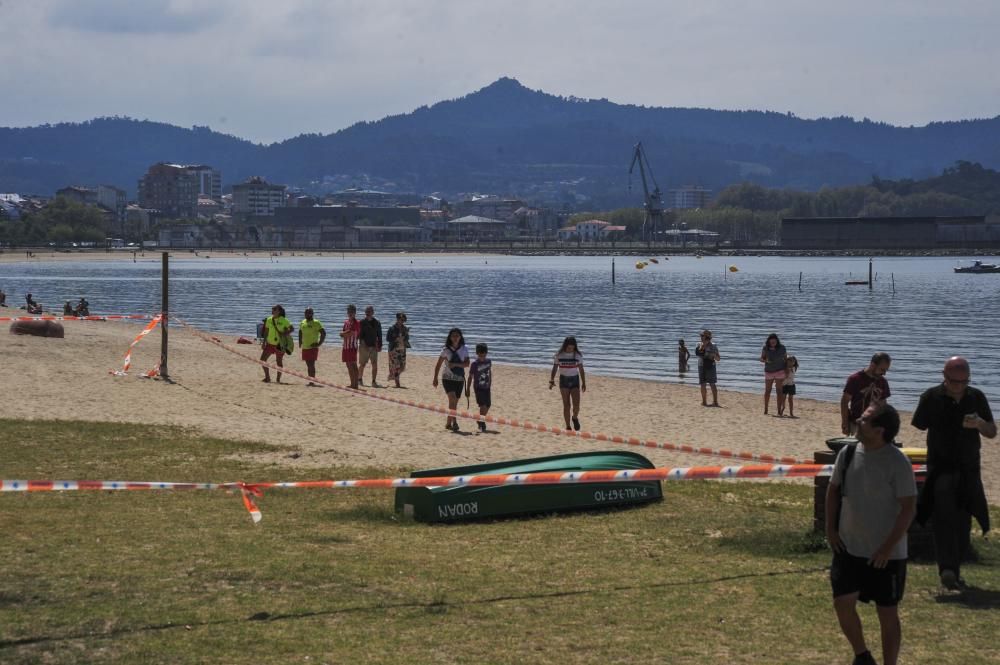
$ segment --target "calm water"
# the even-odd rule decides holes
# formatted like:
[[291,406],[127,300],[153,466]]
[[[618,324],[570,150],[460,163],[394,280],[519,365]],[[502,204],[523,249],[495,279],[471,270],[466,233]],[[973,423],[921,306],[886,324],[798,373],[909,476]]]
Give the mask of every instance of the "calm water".
[[[697,372],[678,373],[676,339],[684,337],[693,353],[701,327],[711,328],[721,352],[720,387],[755,392],[762,388],[762,366],[757,360],[766,335],[774,330],[800,362],[799,396],[838,400],[847,374],[865,366],[873,351],[888,351],[894,359],[889,377],[897,407],[912,408],[921,390],[938,381],[944,358],[958,352],[971,358],[974,382],[996,402],[1000,395],[1000,275],[955,275],[951,269],[965,258],[878,258],[876,288],[843,285],[846,279],[867,277],[866,258],[676,257],[640,271],[634,268],[636,258],[617,257],[617,284],[611,285],[611,260],[606,257],[431,257],[403,254],[376,258],[216,259],[171,257],[171,311],[202,327],[252,337],[255,325],[276,301],[284,304],[294,323],[310,305],[330,329],[339,327],[346,303],[373,304],[386,329],[399,309],[407,311],[416,354],[437,353],[450,325],[462,327],[468,344],[488,342],[494,360],[546,368],[564,335],[577,335],[589,372],[694,384]],[[21,303],[27,290],[50,309],[85,293],[95,313],[151,313],[159,307],[159,262],[134,264],[124,259],[120,262],[25,263],[0,265],[0,286],[9,294],[8,302]],[[725,271],[733,263],[740,272]]]

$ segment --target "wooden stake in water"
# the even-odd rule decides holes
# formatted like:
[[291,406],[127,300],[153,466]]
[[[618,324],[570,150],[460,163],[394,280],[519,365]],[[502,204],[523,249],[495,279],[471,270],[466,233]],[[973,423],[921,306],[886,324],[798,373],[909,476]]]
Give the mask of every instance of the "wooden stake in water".
[[798,289],[801,293],[802,287],[802,271],[800,271],[799,279],[798,284]]
[[868,281],[869,289],[872,290],[873,288],[873,274],[872,276],[873,268],[873,260],[871,257],[869,260]]
[[612,284],[615,284],[616,277],[615,274],[615,260],[613,256],[612,261]]
[[891,273],[892,289],[892,293],[895,294],[894,277],[894,273]]

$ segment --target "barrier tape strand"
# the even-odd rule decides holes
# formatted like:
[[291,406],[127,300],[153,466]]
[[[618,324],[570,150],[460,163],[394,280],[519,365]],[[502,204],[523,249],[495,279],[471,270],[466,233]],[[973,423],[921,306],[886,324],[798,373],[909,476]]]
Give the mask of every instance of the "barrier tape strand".
[[[405,487],[435,487],[547,485],[657,481],[796,478],[808,478],[833,472],[834,464],[799,464],[791,465],[767,464],[738,466],[669,467],[646,469],[549,472],[365,479],[326,480],[252,483],[242,482],[208,483],[174,482],[0,479],[0,492],[120,491],[155,490],[183,491],[188,490],[218,490],[239,491],[243,502],[255,524],[263,517],[253,497],[262,497],[265,489],[389,489]],[[927,467],[919,466],[914,469],[922,474]]]
[[445,407],[366,392],[339,385],[316,377],[310,377],[294,370],[263,361],[231,347],[216,337],[202,331],[180,319],[174,319],[197,337],[255,364],[355,396],[377,400],[402,406],[449,416],[534,431],[589,440],[664,450],[752,462],[789,465],[810,464],[814,462],[791,457],[716,449],[664,442],[631,436],[611,435],[586,431],[578,431],[527,421],[491,415],[483,415],[465,410],[453,410]]

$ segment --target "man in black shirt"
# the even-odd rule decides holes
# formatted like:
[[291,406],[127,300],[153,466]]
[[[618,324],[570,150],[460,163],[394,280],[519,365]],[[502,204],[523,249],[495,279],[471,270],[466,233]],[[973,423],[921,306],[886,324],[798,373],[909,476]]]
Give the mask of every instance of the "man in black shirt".
[[370,305],[365,308],[365,317],[360,322],[359,365],[359,381],[362,379],[365,367],[370,360],[372,367],[372,387],[377,387],[378,355],[382,348],[383,340],[383,335],[380,321],[374,317],[374,307]]
[[918,503],[917,521],[922,524],[931,518],[941,584],[949,589],[963,588],[966,584],[960,575],[960,566],[966,555],[969,545],[972,516],[976,518],[985,534],[990,529],[988,508],[980,473],[980,435],[990,438],[996,437],[997,428],[985,395],[979,390],[969,386],[971,372],[967,359],[955,355],[944,364],[943,383],[924,392],[913,415],[912,426],[927,431],[928,475]]

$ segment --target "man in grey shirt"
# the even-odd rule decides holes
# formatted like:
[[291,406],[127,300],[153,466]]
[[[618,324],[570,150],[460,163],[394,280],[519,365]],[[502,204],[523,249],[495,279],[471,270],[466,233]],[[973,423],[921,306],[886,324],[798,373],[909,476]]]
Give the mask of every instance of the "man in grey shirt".
[[901,641],[901,629],[897,607],[903,595],[906,575],[907,544],[906,533],[916,511],[916,485],[911,463],[905,455],[891,443],[899,431],[900,421],[897,411],[882,401],[868,407],[857,421],[859,445],[842,449],[837,458],[826,496],[826,535],[834,554],[831,571],[834,606],[840,626],[855,653],[854,665],[866,665],[876,663],[866,645],[856,601],[874,601],[881,628],[884,665],[896,665]]

